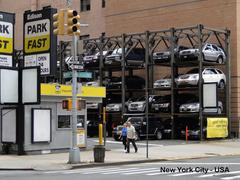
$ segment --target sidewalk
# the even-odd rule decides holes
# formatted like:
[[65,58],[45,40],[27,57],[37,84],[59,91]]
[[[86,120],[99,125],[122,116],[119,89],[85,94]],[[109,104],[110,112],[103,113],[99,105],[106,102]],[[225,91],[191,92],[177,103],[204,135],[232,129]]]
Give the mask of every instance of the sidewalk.
[[134,153],[133,148],[131,153],[127,154],[123,152],[123,149],[114,149],[106,152],[105,157],[105,163],[94,163],[93,150],[81,151],[81,164],[71,165],[67,164],[68,160],[68,153],[49,154],[43,155],[29,155],[25,156],[7,155],[0,155],[0,170],[56,170],[76,168],[91,167],[102,165],[114,165],[135,163],[156,161],[171,160],[186,159],[208,157],[217,156],[236,155],[240,155],[240,142],[239,138],[234,140],[208,141],[196,144],[173,145],[158,147],[149,147],[149,159],[146,158],[146,148],[139,148],[138,153]]

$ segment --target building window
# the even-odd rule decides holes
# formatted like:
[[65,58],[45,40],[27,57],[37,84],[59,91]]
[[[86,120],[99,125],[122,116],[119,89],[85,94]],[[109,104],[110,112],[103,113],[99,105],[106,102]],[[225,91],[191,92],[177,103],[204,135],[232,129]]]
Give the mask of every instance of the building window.
[[90,2],[90,0],[81,0],[81,10],[82,12],[86,11],[90,11],[91,7]]
[[105,8],[106,4],[106,1],[104,0],[102,0],[102,8]]
[[64,127],[64,129],[68,128],[69,129],[71,124],[70,117],[70,115],[59,115],[58,118],[58,127],[59,129],[63,129]]

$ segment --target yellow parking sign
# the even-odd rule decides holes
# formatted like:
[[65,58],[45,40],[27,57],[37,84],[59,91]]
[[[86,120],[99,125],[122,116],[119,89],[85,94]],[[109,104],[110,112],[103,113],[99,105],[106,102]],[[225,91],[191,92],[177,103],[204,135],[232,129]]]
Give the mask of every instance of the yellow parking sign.
[[228,136],[228,118],[222,117],[220,118],[217,117],[213,118],[207,118],[207,138],[224,138]]

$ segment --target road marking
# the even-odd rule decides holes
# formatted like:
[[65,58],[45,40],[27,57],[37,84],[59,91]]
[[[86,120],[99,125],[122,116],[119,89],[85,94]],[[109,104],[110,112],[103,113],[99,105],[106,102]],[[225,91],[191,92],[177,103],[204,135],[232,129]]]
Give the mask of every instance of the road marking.
[[219,173],[210,174],[199,176],[201,178],[209,177],[222,175],[235,174],[236,174],[240,173],[240,171],[231,171],[233,172]]
[[140,169],[138,168],[130,168],[126,169],[123,169],[113,172],[100,173],[103,174],[107,175],[110,174],[115,174],[127,172],[137,171]]
[[129,173],[122,173],[125,175],[140,174],[149,173],[153,172],[151,173],[155,172],[159,172],[159,167],[158,169],[148,170],[141,171]]
[[99,170],[87,172],[81,172],[81,174],[94,174],[98,173],[111,172],[115,172],[123,169],[119,168],[105,169],[107,168]]
[[159,172],[159,168],[146,168],[142,169],[138,169],[137,171],[133,172],[122,173],[122,174],[127,175],[136,174],[140,174],[145,171],[153,171],[154,169],[154,171],[158,170]]
[[236,176],[222,178],[220,179],[226,180],[239,179],[240,179],[240,175]]
[[162,174],[166,175],[164,174],[168,175],[166,174],[172,174],[174,172],[157,172],[159,173],[155,173],[145,174],[149,176],[160,175],[164,175]]
[[181,176],[185,176],[199,173],[197,172],[188,172],[186,173],[181,173],[170,175],[168,176],[172,176],[176,177]]

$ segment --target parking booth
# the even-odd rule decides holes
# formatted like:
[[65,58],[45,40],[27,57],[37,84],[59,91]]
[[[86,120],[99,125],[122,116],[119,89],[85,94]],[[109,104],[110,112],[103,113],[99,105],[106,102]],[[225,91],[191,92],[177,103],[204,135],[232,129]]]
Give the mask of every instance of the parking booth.
[[[24,142],[24,152],[27,154],[41,154],[67,150],[70,148],[72,130],[71,127],[71,111],[62,108],[62,102],[64,99],[71,98],[72,94],[72,87],[68,85],[50,84],[41,84],[41,103],[38,105],[25,105],[24,110],[24,129],[25,133]],[[16,134],[17,128],[16,129],[17,114],[17,107],[4,105],[5,106],[1,106],[1,125],[3,125],[0,129],[0,137],[2,145],[0,151],[4,151],[5,145],[10,146],[10,153],[17,152]],[[88,87],[82,86],[77,96],[83,99],[87,102],[94,102],[101,103],[106,93],[104,87]],[[87,129],[87,112],[86,107],[78,112],[78,146],[82,148],[86,147]]]

